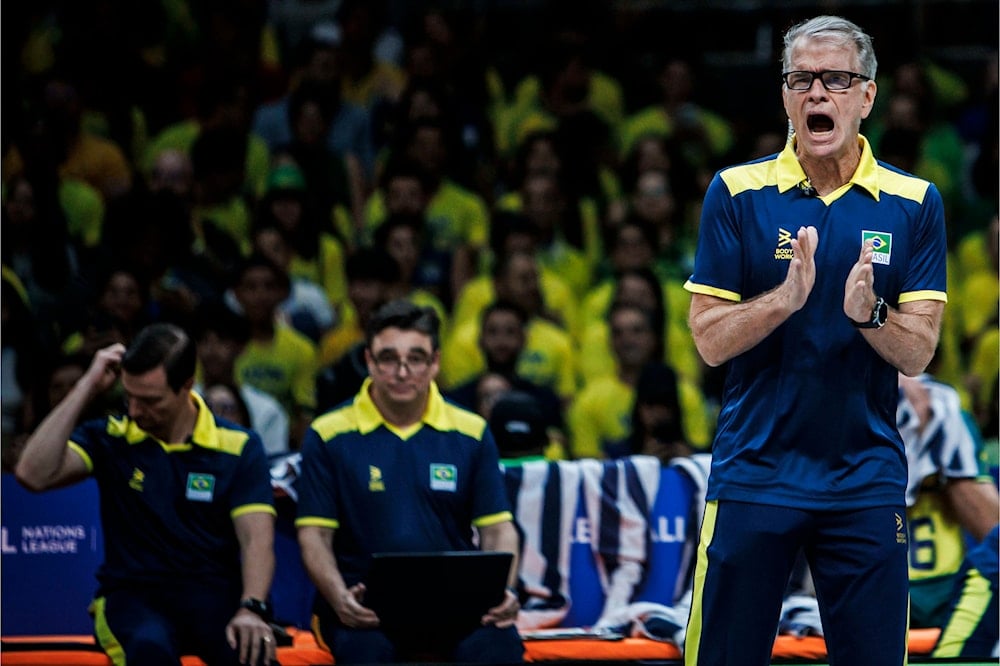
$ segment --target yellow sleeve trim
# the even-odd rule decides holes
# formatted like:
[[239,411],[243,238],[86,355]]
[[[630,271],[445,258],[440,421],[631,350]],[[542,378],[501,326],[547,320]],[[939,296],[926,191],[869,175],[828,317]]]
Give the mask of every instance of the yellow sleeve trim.
[[316,527],[321,527],[331,529],[339,529],[339,521],[337,520],[319,517],[312,517],[308,516],[296,519],[295,524],[296,527],[305,527],[309,526]]
[[81,457],[87,468],[88,472],[93,473],[93,464],[91,459],[87,452],[79,445],[72,441],[68,441],[67,446]]
[[947,293],[933,290],[923,290],[921,291],[909,292],[901,293],[898,299],[899,304],[923,300],[930,300],[948,302]]
[[739,302],[742,300],[741,295],[735,292],[694,283],[689,279],[684,285],[684,289],[692,293],[714,296],[723,299],[735,302]]
[[485,527],[509,521],[513,521],[513,514],[509,511],[504,511],[499,513],[483,516],[472,521],[472,524],[477,527]]
[[268,513],[276,517],[276,511],[274,507],[268,504],[257,503],[253,504],[243,505],[232,510],[230,514],[231,518],[236,518],[240,516],[252,513]]

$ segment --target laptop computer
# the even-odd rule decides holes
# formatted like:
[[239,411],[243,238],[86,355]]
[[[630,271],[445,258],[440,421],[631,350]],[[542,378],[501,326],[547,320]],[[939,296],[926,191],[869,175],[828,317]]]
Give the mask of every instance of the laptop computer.
[[446,633],[468,631],[478,626],[483,613],[502,602],[513,557],[512,553],[473,551],[443,551],[436,552],[374,553],[369,574],[364,582],[367,588],[363,603],[377,613],[383,630],[410,633]]

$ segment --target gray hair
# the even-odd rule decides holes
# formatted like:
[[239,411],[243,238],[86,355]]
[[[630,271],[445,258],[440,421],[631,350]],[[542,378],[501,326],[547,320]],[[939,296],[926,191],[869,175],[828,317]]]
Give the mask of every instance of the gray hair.
[[784,34],[784,48],[782,56],[782,71],[789,71],[792,67],[791,62],[792,52],[800,39],[826,41],[845,46],[853,46],[856,52],[858,65],[858,72],[872,79],[876,77],[877,61],[872,44],[871,37],[858,26],[849,20],[835,16],[820,16],[795,24]]

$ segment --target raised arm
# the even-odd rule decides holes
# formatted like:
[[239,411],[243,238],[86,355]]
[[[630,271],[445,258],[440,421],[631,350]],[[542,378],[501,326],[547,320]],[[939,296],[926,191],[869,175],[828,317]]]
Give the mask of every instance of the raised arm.
[[[930,362],[937,348],[944,305],[944,301],[930,300],[920,300],[900,304],[898,310],[890,309],[885,325],[878,329],[858,329],[866,340],[881,357],[905,375],[912,377],[922,373]],[[869,321],[877,297],[873,285],[873,253],[871,241],[862,246],[859,258],[849,274],[845,284],[844,315],[857,322]]]
[[34,491],[40,491],[69,484],[86,476],[89,472],[88,466],[82,457],[66,444],[82,413],[93,398],[112,386],[118,377],[119,365],[126,348],[120,344],[114,344],[97,352],[89,368],[67,395],[42,422],[29,438],[15,469],[16,477],[22,485]]
[[689,315],[689,324],[698,352],[709,366],[717,366],[753,348],[804,305],[815,283],[816,271],[814,255],[819,240],[815,227],[799,227],[796,238],[791,241],[793,253],[785,280],[778,287],[746,301],[735,302],[704,294],[692,293]]

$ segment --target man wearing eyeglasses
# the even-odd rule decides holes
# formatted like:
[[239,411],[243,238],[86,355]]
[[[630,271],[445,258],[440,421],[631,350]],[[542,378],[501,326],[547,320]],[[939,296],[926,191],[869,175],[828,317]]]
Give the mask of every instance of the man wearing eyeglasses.
[[[377,613],[364,605],[365,578],[373,552],[474,551],[473,528],[478,532],[480,549],[515,553],[507,584],[516,583],[518,540],[503,485],[495,442],[483,418],[444,401],[435,382],[439,369],[439,323],[434,310],[398,300],[384,305],[367,325],[365,358],[370,374],[353,401],[314,420],[303,441],[297,525],[304,563],[318,590],[315,609],[319,637],[332,651],[338,663],[384,663],[408,659],[429,649],[442,659],[458,662],[507,663],[522,661],[523,647],[514,624],[519,608],[517,597],[508,589],[502,602],[483,615],[476,630],[425,643],[417,637],[382,630]],[[421,599],[412,599],[415,617],[421,613]]]
[[839,17],[821,16],[793,26],[784,36],[782,100],[793,132],[782,152],[718,172],[705,195],[694,272],[685,286],[692,293],[689,321],[698,350],[709,365],[729,364],[724,402],[718,422],[685,649],[686,664],[769,664],[783,593],[798,552],[804,552],[813,574],[831,664],[884,665],[905,663],[907,643],[907,530],[904,501],[907,473],[903,445],[895,425],[897,370],[911,376],[921,373],[934,355],[946,295],[944,216],[937,187],[876,159],[859,129],[876,99],[876,61],[870,37],[854,24]]

